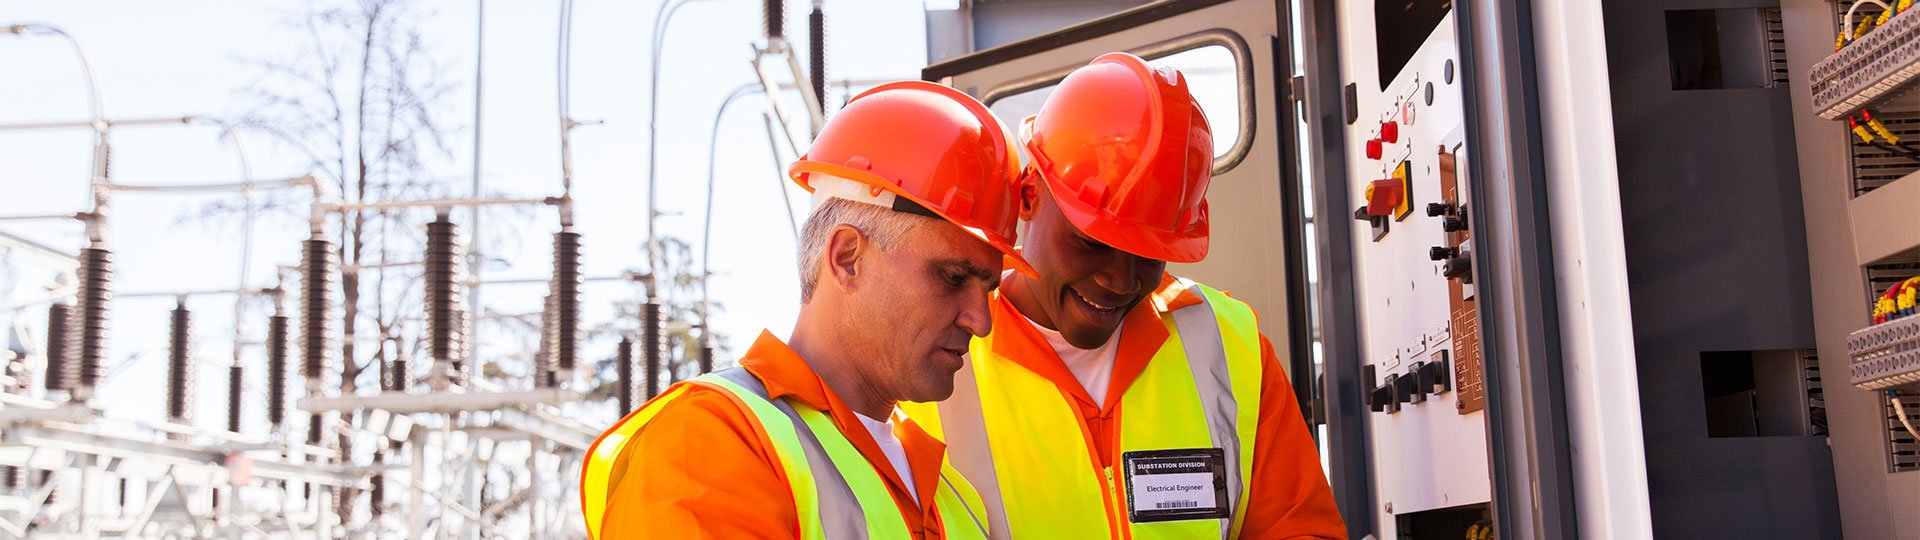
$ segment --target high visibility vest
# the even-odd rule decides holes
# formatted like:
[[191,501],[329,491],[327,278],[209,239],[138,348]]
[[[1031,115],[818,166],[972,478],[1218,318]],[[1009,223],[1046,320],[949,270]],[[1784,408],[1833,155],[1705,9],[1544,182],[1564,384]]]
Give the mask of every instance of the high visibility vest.
[[[855,539],[904,540],[912,538],[883,477],[852,444],[825,413],[804,404],[784,399],[770,399],[763,383],[748,371],[738,367],[708,374],[670,388],[665,394],[628,416],[601,436],[589,449],[582,477],[582,507],[590,539],[600,538],[606,504],[629,468],[623,448],[666,404],[682,396],[693,383],[715,388],[736,396],[769,437],[796,504],[801,540]],[[985,539],[987,527],[979,496],[948,462],[944,462],[934,501],[948,539]]]
[[[1262,353],[1254,314],[1249,306],[1210,288],[1181,279],[1182,284],[1201,294],[1204,302],[1172,311],[1162,318],[1169,337],[1123,394],[1111,468],[1100,465],[1075,405],[1051,380],[993,352],[998,332],[972,341],[968,365],[957,374],[954,395],[939,404],[902,404],[915,421],[946,442],[951,462],[978,489],[985,507],[991,538],[1090,538],[1105,533],[1114,538],[1237,538],[1246,507],[1261,397]],[[1130,450],[1223,449],[1231,518],[1131,523],[1120,455]]]

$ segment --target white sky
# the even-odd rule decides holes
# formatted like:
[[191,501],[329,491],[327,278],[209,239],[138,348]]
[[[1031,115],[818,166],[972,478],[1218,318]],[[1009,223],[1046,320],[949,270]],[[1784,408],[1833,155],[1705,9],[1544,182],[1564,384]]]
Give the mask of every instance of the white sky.
[[[306,1],[0,0],[0,25],[33,21],[60,26],[81,41],[100,76],[108,116],[126,118],[201,114],[238,118],[244,111],[238,92],[256,78],[242,58],[283,58],[299,47],[281,23],[303,12]],[[586,275],[601,276],[641,268],[644,262],[648,36],[657,2],[579,0],[575,6],[572,115],[607,123],[577,130],[573,138],[577,229],[584,235]],[[715,300],[727,307],[714,321],[737,355],[763,327],[785,336],[798,308],[791,235],[771,159],[760,116],[765,100],[738,100],[720,128],[713,260]],[[661,231],[699,243],[709,130],[719,103],[732,88],[752,81],[748,44],[760,40],[760,2],[752,0],[713,0],[684,6],[674,20],[663,61],[659,151]],[[495,2],[487,2],[483,164],[486,189],[528,196],[555,195],[559,186],[555,69],[558,2]],[[121,194],[115,196],[111,244],[116,260],[115,289],[121,293],[230,288],[239,280],[239,230],[180,221],[188,212],[222,196]],[[828,2],[830,79],[915,79],[926,58],[922,5],[899,0],[833,0]],[[90,133],[71,131],[0,132],[0,216],[85,210]],[[78,63],[60,39],[0,37],[0,123],[85,118],[85,92]],[[169,297],[115,300],[109,367],[135,357],[100,390],[110,415],[141,420],[161,419]],[[128,183],[184,183],[237,180],[240,168],[214,128],[116,129],[114,176]],[[465,189],[471,161],[475,2],[425,0],[427,40],[459,85],[447,119],[458,126],[443,173]],[[232,297],[191,298],[201,391],[196,422],[209,428],[223,425],[225,368],[231,360]],[[511,268],[490,267],[488,277],[545,278],[556,220],[545,209],[515,231],[520,245],[499,256],[514,262]],[[281,218],[258,227],[250,279],[254,286],[272,283],[272,265],[295,263],[305,223]],[[244,134],[258,179],[304,174],[306,168],[258,134]],[[5,223],[1,229],[72,252],[82,246],[81,228],[73,223]],[[488,286],[483,295],[490,310],[538,312],[543,285]],[[590,284],[586,290],[587,326],[610,323],[610,303],[634,294],[625,284]],[[0,304],[41,293],[40,277],[0,273]],[[807,2],[789,3],[789,32],[803,48]],[[249,354],[251,403],[258,404],[264,393],[258,350]],[[35,329],[45,321],[43,306],[0,315],[0,324],[22,315]],[[612,341],[589,341],[584,359],[610,356]],[[263,333],[265,312],[255,310],[247,324],[255,336]],[[786,192],[804,218],[805,193],[789,185]],[[497,340],[482,342],[489,353],[515,346]],[[255,407],[248,415],[257,430],[265,414]]]

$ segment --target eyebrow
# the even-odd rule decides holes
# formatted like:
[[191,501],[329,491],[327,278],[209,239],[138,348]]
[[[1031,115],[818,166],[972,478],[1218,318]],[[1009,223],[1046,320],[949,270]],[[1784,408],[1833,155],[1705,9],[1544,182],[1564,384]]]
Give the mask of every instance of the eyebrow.
[[1001,280],[1000,274],[991,270],[974,264],[964,259],[943,259],[934,261],[934,265],[947,270],[954,270],[971,278],[987,283],[989,290],[997,289]]

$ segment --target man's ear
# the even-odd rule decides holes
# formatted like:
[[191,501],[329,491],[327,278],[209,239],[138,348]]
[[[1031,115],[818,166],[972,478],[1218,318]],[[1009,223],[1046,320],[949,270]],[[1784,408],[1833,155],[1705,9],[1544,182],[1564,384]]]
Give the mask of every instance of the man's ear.
[[844,290],[852,290],[858,277],[858,268],[859,259],[866,255],[870,244],[859,230],[850,225],[841,224],[831,232],[825,247],[825,259],[829,276],[836,285]]
[[1037,211],[1039,202],[1037,197],[1041,196],[1037,172],[1032,168],[1027,168],[1023,173],[1019,183],[1020,213],[1019,218],[1023,221],[1032,221]]

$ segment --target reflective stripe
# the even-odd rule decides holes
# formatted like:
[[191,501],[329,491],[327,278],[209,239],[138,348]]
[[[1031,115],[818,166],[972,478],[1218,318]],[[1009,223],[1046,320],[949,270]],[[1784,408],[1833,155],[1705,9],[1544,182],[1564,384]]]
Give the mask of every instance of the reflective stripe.
[[[1232,394],[1237,400],[1238,412],[1233,431],[1239,440],[1240,461],[1238,469],[1242,480],[1253,478],[1253,466],[1258,436],[1257,432],[1266,365],[1264,359],[1256,315],[1247,304],[1232,299],[1220,291],[1201,285],[1194,287],[1213,308],[1224,347],[1226,368],[1231,374]],[[1243,483],[1235,509],[1230,537],[1238,538],[1242,529],[1251,488]]]
[[[725,391],[745,406],[768,436],[793,495],[800,524],[799,538],[806,540],[904,540],[912,537],[883,478],[823,412],[785,399],[771,399],[761,380],[738,367],[708,374],[688,382]],[[597,539],[608,498],[624,473],[624,444],[667,403],[683,394],[687,386],[683,383],[610,429],[590,451],[582,481],[583,511],[588,517],[589,535]],[[973,515],[966,500],[979,501],[979,495],[957,474],[943,474],[933,499],[947,537],[956,540],[984,539],[986,534],[981,518]]]
[[1006,509],[1000,494],[1000,487],[981,409],[977,376],[970,356],[956,375],[954,391],[950,398],[940,404],[940,408],[951,408],[956,411],[952,422],[939,424],[943,434],[952,433],[945,440],[948,446],[949,461],[976,487],[987,518],[990,537],[1000,539],[1011,538]]
[[[1228,464],[1241,464],[1239,439],[1236,435],[1239,409],[1233,394],[1232,380],[1218,322],[1208,301],[1173,311],[1171,315],[1183,345],[1187,364],[1191,372],[1200,403],[1209,427],[1209,435],[1214,447],[1223,449]],[[1237,509],[1242,499],[1243,480],[1239,466],[1228,467],[1227,488],[1229,500]],[[1222,521],[1219,527],[1223,538],[1233,530],[1232,522],[1238,520],[1236,511],[1236,518]]]
[[787,477],[795,502],[801,538],[808,540],[840,539],[855,530],[864,532],[864,527],[841,523],[849,511],[856,512],[860,510],[837,474],[820,474],[819,466],[824,460],[813,457],[818,452],[817,445],[805,445],[795,422],[768,421],[780,418],[786,414],[776,402],[769,400],[763,384],[744,369],[736,367],[698,377],[693,381],[708,384],[728,391],[748,407],[768,435]]
[[[989,515],[992,538],[1061,537],[1097,537],[1104,531],[1115,537],[1150,538],[1237,537],[1248,499],[1260,400],[1263,360],[1256,320],[1250,307],[1206,286],[1181,279],[1181,285],[1201,296],[1203,303],[1172,311],[1161,319],[1169,337],[1121,397],[1114,457],[1126,451],[1205,447],[1223,448],[1230,467],[1227,489],[1234,517],[1212,523],[1198,520],[1133,524],[1126,521],[1123,475],[1102,469],[1074,404],[1051,381],[993,353],[995,334],[974,341],[968,366],[957,375],[954,396],[938,405],[936,414],[914,415],[916,421],[943,434],[953,466],[977,487]],[[1110,519],[1117,520],[1124,531],[1112,530]]]

